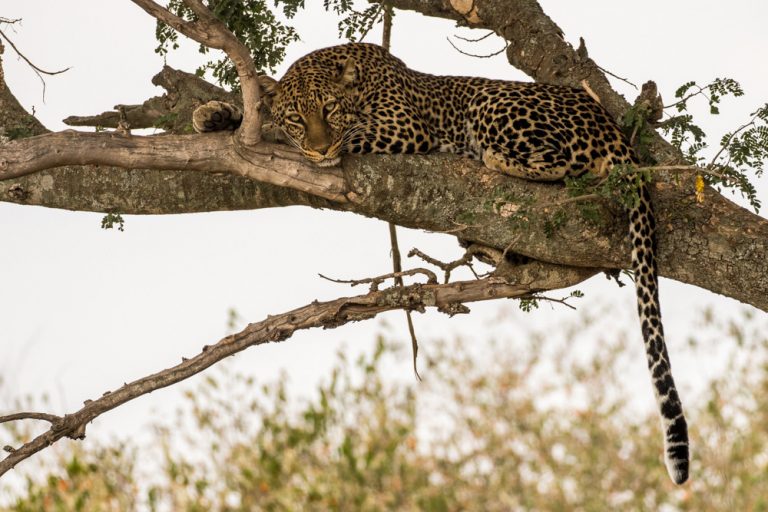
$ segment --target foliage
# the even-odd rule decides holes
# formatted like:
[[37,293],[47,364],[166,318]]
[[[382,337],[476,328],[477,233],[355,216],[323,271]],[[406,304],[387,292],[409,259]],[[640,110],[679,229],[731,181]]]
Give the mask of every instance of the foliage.
[[762,203],[757,199],[757,191],[748,178],[749,169],[757,176],[762,176],[765,162],[768,158],[768,103],[751,114],[752,118],[748,122],[732,132],[725,134],[721,140],[721,150],[709,167],[720,173],[709,175],[708,183],[736,188],[747,198],[757,213]]
[[[206,3],[216,17],[222,21],[250,50],[256,68],[260,73],[273,72],[285,55],[285,49],[288,44],[300,38],[293,28],[280,22],[264,0],[208,0]],[[218,83],[237,89],[239,85],[236,69],[229,59],[222,57],[221,59],[208,61],[197,69],[196,73],[201,76],[207,71],[211,71]],[[170,27],[158,20],[156,31],[156,37],[159,43],[155,51],[161,55],[168,54],[169,48],[178,49],[178,34]],[[185,20],[197,20],[195,14],[180,0],[170,0],[168,7],[169,11]],[[210,50],[202,44],[199,48],[200,53],[207,54]],[[290,13],[293,7],[286,7],[285,12]]]
[[709,163],[701,153],[708,148],[707,135],[687,111],[694,98],[705,98],[711,115],[720,115],[721,100],[727,96],[738,97],[743,96],[743,90],[738,82],[730,78],[717,78],[703,88],[694,81],[689,81],[678,88],[674,93],[678,101],[664,107],[665,111],[673,109],[676,113],[667,119],[653,126],[648,121],[653,116],[652,107],[644,104],[637,105],[628,110],[622,120],[623,129],[636,148],[642,161],[649,161],[649,146],[652,136],[652,126],[660,129],[670,142],[682,155],[685,163],[702,168],[702,177],[706,183],[721,189],[731,189],[740,192],[757,212],[761,204],[750,176],[761,177],[768,157],[768,104],[753,112],[749,121],[735,130],[722,136],[718,150]]
[[[258,73],[273,73],[284,58],[287,45],[301,38],[294,28],[280,21],[279,14],[290,21],[305,5],[305,0],[273,0],[276,10],[269,7],[266,0],[206,0],[206,4],[217,18],[221,20],[251,51]],[[323,4],[325,9],[339,15],[338,29],[340,35],[351,41],[362,40],[372,27],[381,21],[383,14],[382,4],[374,4],[359,11],[355,9],[355,2],[351,0],[324,0]],[[223,55],[219,60],[210,60],[198,67],[196,73],[201,77],[209,70],[219,84],[236,90],[240,87],[236,69],[229,59]],[[178,34],[170,27],[158,20],[156,30],[157,45],[156,54],[165,55],[171,50],[179,47]],[[169,11],[187,21],[197,20],[196,15],[180,0],[170,0],[168,7]],[[208,48],[201,44],[198,50],[203,54],[208,54]]]
[[32,136],[33,134],[32,130],[27,127],[23,126],[18,127],[12,127],[5,130],[4,129],[4,133],[0,132],[0,137],[5,137],[9,140],[13,140],[25,138]]
[[138,504],[136,492],[130,492],[135,484],[134,476],[136,461],[136,455],[124,446],[118,445],[110,448],[96,447],[88,447],[88,451],[84,451],[84,447],[75,445],[67,455],[60,457],[58,462],[62,470],[56,474],[49,474],[45,479],[35,482],[29,477],[26,482],[27,495],[17,501],[11,510],[22,512],[61,511],[111,511],[118,512],[136,510]]
[[[22,489],[4,491],[14,496],[4,511],[107,510],[243,511],[248,510],[439,510],[766,510],[768,491],[768,330],[749,313],[725,320],[708,311],[696,331],[713,338],[693,340],[686,351],[673,346],[675,360],[703,358],[717,349],[726,363],[720,377],[700,384],[698,398],[685,397],[694,447],[692,482],[678,488],[669,481],[662,463],[660,434],[639,340],[629,344],[607,327],[614,315],[603,310],[552,330],[528,333],[517,340],[487,346],[477,356],[475,343],[430,343],[424,384],[387,380],[392,364],[402,364],[400,350],[380,338],[372,355],[351,361],[340,353],[335,368],[310,399],[301,400],[289,395],[285,377],[269,385],[221,370],[207,374],[187,398],[174,423],[158,426],[140,466],[146,468],[151,454],[159,455],[159,471],[150,476],[140,474],[136,449],[123,445],[103,449],[88,441],[59,448],[57,459],[31,468]],[[649,407],[648,414],[639,412],[638,400]],[[636,387],[632,374],[647,383]]]
[[339,36],[351,41],[362,41],[365,37],[375,25],[382,21],[384,12],[384,3],[375,3],[360,11],[354,9],[355,2],[351,0],[324,0],[324,6],[327,11],[332,11],[340,17],[338,24],[338,30]]
[[741,97],[744,93],[739,83],[731,78],[717,78],[703,88],[693,81],[685,83],[676,90],[675,96],[679,100],[664,108],[677,110],[677,114],[662,122],[659,127],[681,153],[687,163],[704,167],[703,178],[709,184],[719,188],[733,189],[739,191],[757,212],[761,204],[750,176],[760,177],[764,170],[764,165],[768,157],[768,104],[752,112],[750,120],[735,130],[722,136],[716,155],[708,162],[702,155],[702,151],[708,148],[705,132],[693,121],[693,116],[687,113],[691,100],[701,97],[706,100],[711,114],[720,115],[721,101],[726,96]]
[[124,219],[121,214],[112,212],[105,215],[102,219],[101,224],[102,229],[113,229],[116,225],[119,232],[124,232]]

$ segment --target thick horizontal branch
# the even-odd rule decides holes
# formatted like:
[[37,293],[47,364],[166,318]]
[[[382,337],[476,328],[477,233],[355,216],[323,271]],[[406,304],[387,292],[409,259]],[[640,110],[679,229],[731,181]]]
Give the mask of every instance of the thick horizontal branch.
[[71,165],[102,165],[129,168],[221,172],[235,174],[268,184],[291,188],[333,201],[346,202],[343,179],[337,170],[321,171],[302,158],[299,153],[285,146],[266,143],[247,148],[239,146],[238,142],[229,132],[205,135],[189,135],[134,136],[117,132],[103,133],[90,133],[66,131],[37,136],[8,142],[0,148],[0,181],[16,178],[47,169]]
[[[0,148],[0,172],[28,173],[50,164],[93,164],[186,169],[178,174],[163,170],[163,179],[153,176],[146,184],[139,178],[148,172],[129,171],[109,176],[110,209],[126,213],[157,213],[145,195],[155,197],[154,206],[163,205],[163,212],[192,210],[184,201],[163,201],[198,183],[213,194],[194,204],[210,210],[228,209],[234,200],[241,209],[304,204],[354,212],[413,228],[447,233],[497,249],[507,249],[543,261],[572,266],[610,269],[628,267],[627,221],[621,210],[608,204],[599,204],[598,220],[588,220],[568,201],[569,195],[561,184],[535,183],[503,176],[476,163],[450,155],[386,155],[344,158],[342,170],[317,169],[283,146],[263,144],[242,158],[231,135],[132,137],[109,134],[86,134],[70,132],[14,141]],[[659,259],[661,275],[710,290],[768,310],[768,275],[763,271],[768,250],[768,221],[730,202],[711,189],[706,190],[702,204],[695,199],[694,173],[678,173],[675,183],[658,180],[652,190],[659,224]],[[30,204],[47,194],[35,195],[19,180],[7,180],[0,185],[3,199]],[[104,167],[65,169],[61,187],[69,179],[98,181],[96,177],[86,178],[87,174],[108,172]],[[212,176],[204,170],[214,170],[251,178],[243,181],[231,176]],[[43,181],[37,185],[52,195],[51,184]],[[131,193],[126,199],[113,192],[123,188]],[[563,223],[553,230],[553,218],[565,217]],[[98,189],[75,187],[97,196]]]
[[102,414],[143,395],[179,382],[199,373],[221,360],[254,345],[287,340],[298,330],[314,328],[334,328],[352,322],[371,318],[383,312],[399,309],[423,311],[432,307],[450,314],[459,310],[457,306],[463,303],[525,296],[533,292],[571,286],[591,275],[589,270],[574,270],[550,266],[543,268],[537,278],[525,285],[513,285],[494,278],[438,285],[432,284],[397,287],[353,297],[346,297],[327,302],[317,302],[249,325],[241,332],[224,338],[214,345],[206,346],[194,358],[184,359],[180,364],[124,385],[116,390],[107,392],[93,400],[88,400],[80,410],[62,417],[38,413],[11,414],[0,418],[0,423],[27,418],[45,419],[53,422],[50,429],[16,449],[8,449],[9,454],[0,463],[0,477],[19,463],[65,437],[80,439],[84,437],[86,425]]

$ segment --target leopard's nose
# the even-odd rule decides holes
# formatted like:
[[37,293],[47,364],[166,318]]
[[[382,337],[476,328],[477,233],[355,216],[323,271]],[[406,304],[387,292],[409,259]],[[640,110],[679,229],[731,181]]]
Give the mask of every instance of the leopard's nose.
[[322,142],[318,142],[311,144],[311,149],[319,153],[324,155],[330,147],[330,142],[326,142],[324,141]]

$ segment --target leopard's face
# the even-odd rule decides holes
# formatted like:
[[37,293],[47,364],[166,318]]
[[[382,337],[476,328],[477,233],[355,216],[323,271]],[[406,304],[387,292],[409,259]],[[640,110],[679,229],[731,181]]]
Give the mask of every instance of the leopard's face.
[[343,71],[321,69],[312,69],[303,66],[299,69],[291,68],[279,82],[262,77],[261,81],[262,91],[269,100],[273,122],[283,130],[293,145],[300,149],[307,159],[322,167],[332,166],[339,163],[341,154],[354,131],[354,127],[359,123],[353,102],[343,76]]

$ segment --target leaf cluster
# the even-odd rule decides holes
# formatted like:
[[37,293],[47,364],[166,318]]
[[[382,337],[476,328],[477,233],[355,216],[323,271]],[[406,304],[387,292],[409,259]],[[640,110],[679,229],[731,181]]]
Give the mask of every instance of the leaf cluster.
[[[267,4],[266,0],[207,0],[206,4],[213,14],[227,26],[250,50],[256,68],[259,73],[274,72],[285,56],[286,46],[300,38],[295,29],[281,22]],[[235,67],[228,58],[223,57],[217,60],[211,60],[200,66],[195,72],[200,76],[209,70],[220,85],[229,87],[235,90],[239,88],[239,81]],[[156,28],[157,47],[154,52],[165,56],[171,49],[178,49],[178,32],[158,20]],[[180,0],[170,0],[168,7],[169,11],[187,21],[194,21],[198,17]],[[284,2],[283,14],[290,18],[299,7],[303,7],[303,1]],[[203,45],[199,45],[199,53],[208,54],[210,49]]]
[[[270,7],[266,0],[206,0],[207,7],[250,49],[257,71],[262,74],[272,74],[283,60],[287,46],[301,37],[293,27],[281,21],[280,17],[289,20],[305,7],[305,0],[274,0],[274,7]],[[374,26],[383,19],[383,3],[376,3],[357,11],[354,0],[323,0],[323,7],[339,16],[338,27],[339,35],[351,41],[361,41]],[[239,80],[234,65],[225,56],[217,60],[210,60],[198,67],[196,73],[201,76],[210,71],[217,82],[234,90],[239,90]],[[179,47],[178,34],[170,27],[158,20],[156,28],[156,38],[158,42],[155,52],[162,56]],[[187,21],[197,20],[196,15],[180,0],[170,0],[168,7],[169,11]],[[199,45],[199,53],[209,54],[207,47]]]
[[124,231],[125,223],[124,219],[120,213],[108,212],[102,219],[101,224],[101,228],[106,230],[111,229],[117,227],[118,231],[122,232]]
[[735,188],[746,198],[758,213],[761,203],[757,196],[757,192],[748,175],[749,170],[757,177],[762,176],[765,164],[768,159],[768,102],[752,114],[750,121],[736,130],[725,134],[721,140],[721,150],[708,168],[719,174],[711,174],[706,176],[707,181],[711,184]]
[[338,29],[339,37],[343,37],[349,41],[362,41],[372,28],[383,20],[385,2],[375,3],[375,2],[362,10],[356,10],[354,0],[324,0],[324,6],[327,11],[331,11],[337,14],[340,18],[338,25]]
[[693,98],[704,98],[707,102],[710,114],[717,115],[721,112],[721,100],[728,96],[739,97],[745,93],[738,82],[729,78],[719,78],[702,87],[693,81],[685,83],[676,90],[675,95],[678,101],[664,108],[674,108],[677,113],[661,123],[660,127],[663,133],[669,137],[670,141],[682,154],[687,163],[703,167],[705,171],[703,177],[707,183],[721,189],[731,189],[739,192],[757,212],[761,205],[751,178],[761,176],[768,156],[768,104],[752,112],[750,120],[735,130],[723,135],[714,158],[707,163],[701,152],[708,148],[705,132],[695,123],[691,114],[686,113]]
[[727,96],[740,97],[745,93],[738,82],[730,78],[717,78],[705,86],[700,86],[694,81],[687,82],[679,87],[675,92],[675,97],[679,100],[664,109],[673,109],[678,113],[661,123],[660,127],[665,135],[670,136],[670,142],[683,154],[686,161],[692,165],[698,164],[704,159],[698,154],[708,147],[705,140],[707,136],[702,129],[693,122],[693,116],[689,114],[681,114],[688,111],[690,102],[695,98],[702,97],[706,99],[711,115],[720,115],[720,104],[722,99]]

